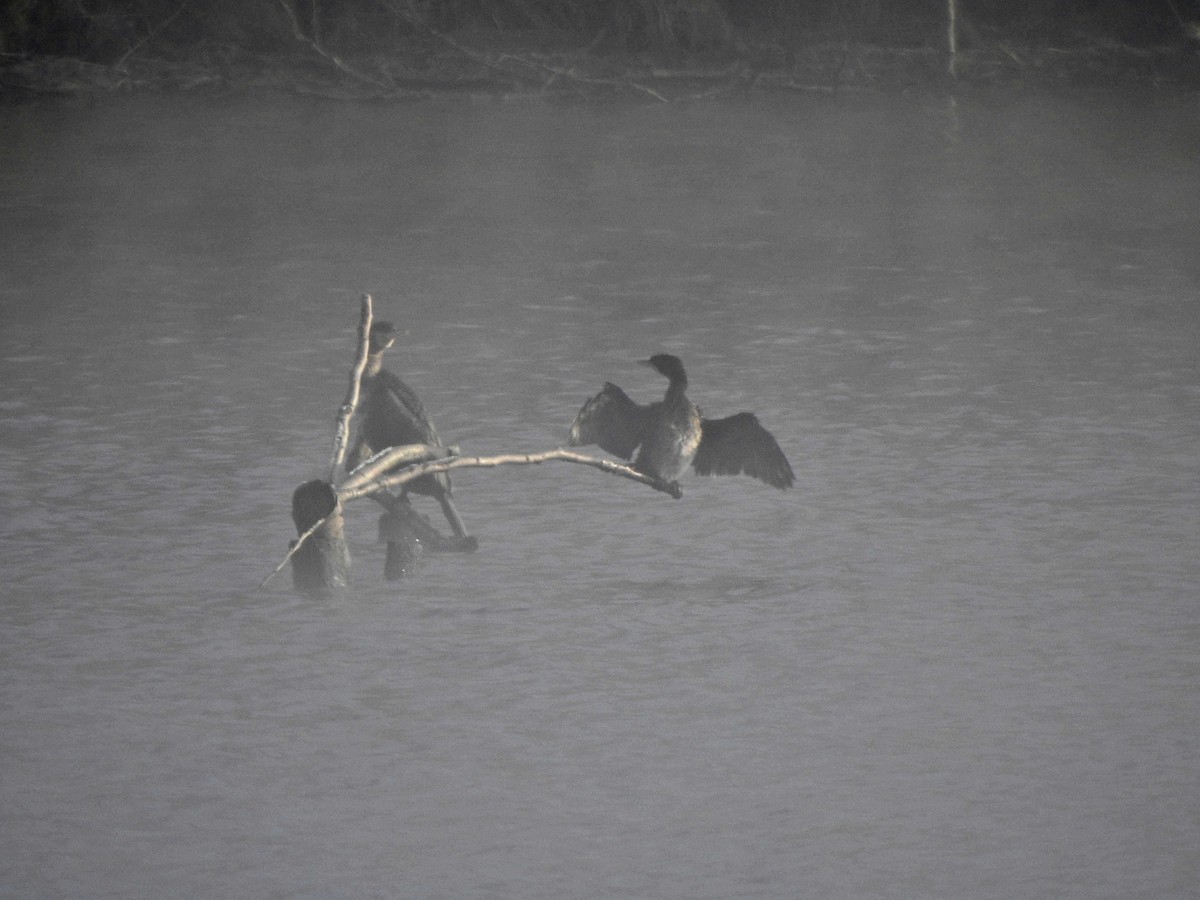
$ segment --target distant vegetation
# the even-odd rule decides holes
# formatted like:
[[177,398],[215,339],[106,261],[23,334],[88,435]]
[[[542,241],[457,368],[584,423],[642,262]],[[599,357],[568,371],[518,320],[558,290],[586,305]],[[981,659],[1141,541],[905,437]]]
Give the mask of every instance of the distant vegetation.
[[[0,85],[19,86],[38,71],[68,73],[85,80],[88,74],[115,87],[168,81],[184,87],[213,80],[228,83],[270,70],[281,80],[288,65],[312,65],[341,80],[390,90],[419,82],[476,84],[482,81],[543,86],[570,73],[587,72],[575,81],[597,85],[635,78],[639,65],[699,66],[742,65],[739,77],[746,82],[746,70],[837,84],[896,76],[896,59],[875,72],[887,54],[927,54],[918,64],[909,59],[899,66],[902,78],[946,68],[935,56],[946,51],[948,0],[8,0],[0,4]],[[1037,51],[1159,53],[1171,51],[1194,60],[1200,40],[1200,0],[958,0],[957,48],[966,58],[977,53],[985,64],[975,75],[995,74],[996,66],[1025,67]],[[500,64],[518,58],[522,66]]]

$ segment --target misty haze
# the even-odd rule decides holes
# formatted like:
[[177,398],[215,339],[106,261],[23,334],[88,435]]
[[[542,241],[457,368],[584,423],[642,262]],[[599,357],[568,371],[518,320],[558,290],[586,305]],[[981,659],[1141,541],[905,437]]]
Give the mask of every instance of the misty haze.
[[[631,96],[590,103],[445,97],[410,103],[349,103],[279,94],[111,96],[0,105],[0,409],[5,597],[0,604],[0,893],[13,897],[142,897],[1187,898],[1200,882],[1200,669],[1197,662],[1200,567],[1200,129],[1195,96],[1180,91],[985,91],[761,95],[684,105]],[[641,403],[662,397],[663,378],[634,362],[662,351],[680,356],[706,415],[753,410],[787,453],[797,481],[786,493],[748,478],[683,477],[681,500],[579,465],[457,470],[454,501],[480,546],[473,554],[426,554],[415,578],[385,582],[373,503],[347,506],[353,582],[347,596],[323,602],[296,596],[286,570],[255,591],[294,537],[288,498],[301,481],[325,477],[365,290],[401,333],[387,364],[419,393],[445,441],[475,455],[560,447],[582,402],[612,380]],[[436,502],[416,497],[416,507],[443,528]]]

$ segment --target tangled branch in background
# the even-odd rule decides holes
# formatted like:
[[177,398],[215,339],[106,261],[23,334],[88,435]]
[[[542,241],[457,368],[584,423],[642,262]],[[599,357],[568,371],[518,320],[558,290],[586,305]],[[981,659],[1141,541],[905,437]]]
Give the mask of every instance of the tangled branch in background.
[[292,25],[294,37],[309,47],[319,56],[329,62],[340,71],[355,79],[385,90],[390,90],[393,86],[360,71],[346,62],[337,54],[325,49],[319,39],[318,21],[315,3],[313,15],[313,37],[304,34],[297,12],[287,0],[278,0],[279,5],[284,9]]

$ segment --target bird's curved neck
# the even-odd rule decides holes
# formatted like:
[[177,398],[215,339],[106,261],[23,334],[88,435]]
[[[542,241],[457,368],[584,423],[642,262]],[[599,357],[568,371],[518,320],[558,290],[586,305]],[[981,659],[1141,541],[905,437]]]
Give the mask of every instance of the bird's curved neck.
[[669,383],[666,392],[665,399],[669,400],[678,398],[684,396],[688,385],[687,376],[681,373],[670,377]]

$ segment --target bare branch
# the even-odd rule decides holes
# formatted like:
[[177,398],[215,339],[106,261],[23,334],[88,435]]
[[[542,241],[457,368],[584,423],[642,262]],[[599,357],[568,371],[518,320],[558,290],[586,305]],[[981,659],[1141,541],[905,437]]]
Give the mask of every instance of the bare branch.
[[362,377],[366,367],[369,351],[369,338],[373,315],[371,294],[364,294],[362,298],[358,351],[355,363],[351,372],[348,393],[339,411],[335,426],[334,448],[330,466],[329,481],[335,483],[338,471],[343,465],[349,442],[351,423],[360,399]]
[[293,542],[288,552],[272,572],[268,574],[258,586],[259,591],[277,574],[283,569],[308,539],[326,523],[328,516],[319,519]]
[[[385,3],[396,15],[408,22],[424,30],[463,56],[481,66],[495,70],[514,79],[521,80],[523,76],[491,60],[484,54],[475,51],[429,24],[424,17],[419,14],[411,0],[403,6],[392,2]],[[538,79],[524,76],[524,80],[540,83]]]
[[304,34],[296,11],[287,0],[278,0],[279,4],[287,14],[292,26],[295,38],[299,41],[307,45],[318,55],[332,64],[339,70],[355,79],[385,90],[390,90],[390,86],[354,68],[340,58],[337,54],[329,52],[315,38],[309,38]]
[[500,57],[501,62],[510,59],[529,68],[540,69],[557,78],[561,77],[577,83],[587,85],[629,89],[643,93],[660,102],[669,103],[670,101],[660,93],[652,88],[629,79],[594,77],[580,74],[572,70],[529,59],[517,54],[508,53]]
[[[517,54],[505,53],[494,59],[467,46],[429,24],[414,8],[413,3],[409,0],[406,10],[393,2],[387,4],[397,15],[418,26],[468,59],[484,67],[495,70],[519,81],[532,81],[547,89],[558,77],[580,84],[638,91],[664,103],[669,102],[662,94],[652,88],[627,79],[603,78],[582,75],[570,69],[555,66]],[[549,78],[538,75],[527,75],[505,64],[509,60],[532,71],[549,74]]]
[[367,484],[358,484],[352,489],[338,489],[338,499],[344,503],[381,490],[400,486],[422,476],[462,468],[487,468],[508,465],[528,465],[554,461],[561,461],[585,465],[644,484],[678,499],[682,496],[682,490],[677,482],[665,482],[637,471],[626,465],[560,448],[534,453],[503,454],[487,457],[456,457],[446,460],[423,463],[411,466],[398,473],[387,475]]
[[458,447],[447,448],[423,444],[412,444],[386,448],[371,457],[352,471],[338,488],[340,493],[350,493],[377,480],[386,472],[400,465],[458,456]]

